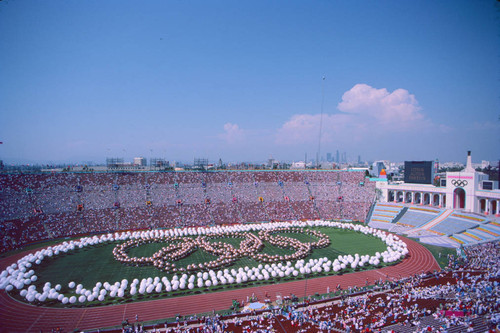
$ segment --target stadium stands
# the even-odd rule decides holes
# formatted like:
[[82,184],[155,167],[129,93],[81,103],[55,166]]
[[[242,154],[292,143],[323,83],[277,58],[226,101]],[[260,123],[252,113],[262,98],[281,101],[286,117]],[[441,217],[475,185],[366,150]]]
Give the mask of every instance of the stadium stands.
[[429,244],[448,247],[470,246],[500,239],[500,224],[478,215],[461,211],[447,210],[434,207],[424,207],[407,204],[377,203],[374,208],[368,224],[372,227],[389,230],[391,232],[399,234],[405,234],[411,237],[418,237],[420,241]]
[[394,219],[398,216],[405,207],[401,205],[397,205],[388,203],[377,203],[373,211],[370,221],[388,223],[392,223]]
[[476,224],[459,219],[457,218],[449,217],[430,229],[437,232],[449,235],[461,232],[467,229],[472,228],[476,226]]
[[429,222],[438,216],[437,213],[440,213],[440,211],[434,212],[428,212],[410,208],[401,218],[398,222],[399,223],[404,225],[408,225],[414,227],[419,227]]
[[197,226],[204,225],[306,219],[343,219],[364,221],[375,194],[375,183],[366,181],[363,172],[339,171],[229,171],[223,172],[151,172],[89,173],[21,174],[0,174],[0,235],[2,252],[21,247],[25,244],[53,238],[122,230],[132,230],[192,225]]

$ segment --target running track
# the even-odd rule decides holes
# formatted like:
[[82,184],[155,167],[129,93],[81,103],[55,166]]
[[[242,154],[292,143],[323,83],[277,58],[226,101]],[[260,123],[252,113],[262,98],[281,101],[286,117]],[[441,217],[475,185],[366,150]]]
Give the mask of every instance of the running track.
[[[409,239],[400,237],[406,242],[410,255],[397,265],[369,271],[324,277],[256,287],[214,293],[148,301],[101,307],[66,309],[59,309],[38,307],[16,301],[9,296],[4,290],[0,290],[0,332],[12,333],[21,332],[46,332],[58,327],[67,332],[76,329],[87,329],[100,328],[118,325],[127,318],[132,322],[136,321],[134,316],[138,313],[140,322],[171,317],[178,315],[188,315],[216,310],[224,310],[230,308],[233,299],[244,300],[253,293],[261,300],[267,292],[274,301],[277,293],[284,295],[294,294],[300,297],[306,294],[326,293],[329,286],[332,292],[339,283],[343,289],[356,286],[365,286],[367,279],[370,285],[378,279],[407,277],[411,275],[440,269],[432,254],[423,246]],[[25,252],[0,260],[0,269],[4,268],[29,252]]]

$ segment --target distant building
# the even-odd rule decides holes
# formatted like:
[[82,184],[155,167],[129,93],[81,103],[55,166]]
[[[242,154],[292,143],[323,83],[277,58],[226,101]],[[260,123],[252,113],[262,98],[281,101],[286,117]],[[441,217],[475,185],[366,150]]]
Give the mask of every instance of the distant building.
[[106,158],[106,165],[108,169],[119,169],[123,168],[125,164],[123,158]]
[[382,171],[386,169],[386,167],[384,163],[384,161],[377,161],[372,164],[372,169],[370,173],[371,176],[374,177],[378,178]]
[[146,166],[147,164],[147,162],[145,158],[143,157],[135,157],[133,160],[133,164],[136,166]]
[[271,157],[272,158],[268,159],[267,166],[269,169],[273,169],[277,167],[279,165],[279,161]]
[[320,169],[327,170],[331,170],[335,168],[336,166],[334,162],[322,162],[320,165]]
[[200,170],[207,170],[209,165],[208,158],[194,158],[193,169]]
[[306,163],[304,161],[301,161],[297,162],[293,162],[290,167],[292,169],[305,169],[306,167]]
[[488,167],[491,166],[490,161],[485,161],[484,159],[481,163],[481,168],[483,169]]
[[162,158],[151,158],[150,161],[150,166],[151,168],[160,169],[168,168],[169,166],[169,162]]

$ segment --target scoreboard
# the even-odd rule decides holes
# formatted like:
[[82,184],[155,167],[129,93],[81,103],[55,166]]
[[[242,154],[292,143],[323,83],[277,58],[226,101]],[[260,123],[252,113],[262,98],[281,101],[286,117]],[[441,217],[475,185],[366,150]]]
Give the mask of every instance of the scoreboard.
[[433,161],[405,161],[404,176],[404,183],[427,184],[432,184],[433,180]]

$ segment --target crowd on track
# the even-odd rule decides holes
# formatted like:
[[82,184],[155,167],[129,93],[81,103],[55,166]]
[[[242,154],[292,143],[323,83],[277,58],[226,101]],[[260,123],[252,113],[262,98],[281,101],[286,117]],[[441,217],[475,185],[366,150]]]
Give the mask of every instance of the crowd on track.
[[[148,328],[149,331],[194,333],[245,332],[387,332],[497,332],[500,328],[500,268],[498,260],[500,256],[500,243],[494,242],[464,248],[463,255],[449,256],[449,263],[447,268],[439,272],[429,272],[403,279],[379,280],[373,289],[353,288],[346,290],[335,289],[338,296],[333,298],[311,299],[305,303],[288,302],[267,310],[223,317],[217,315],[209,317],[198,318],[192,317],[167,323],[162,327]],[[122,328],[124,332],[139,332],[147,330],[137,324]]]
[[282,221],[306,219],[337,219],[364,220],[374,197],[375,184],[365,180],[363,172],[338,171],[269,171],[265,172],[169,172],[105,173],[0,174],[0,251],[3,252],[23,247],[27,244],[55,238],[122,230],[134,230],[184,226],[203,226],[215,224],[225,224],[270,221]]

